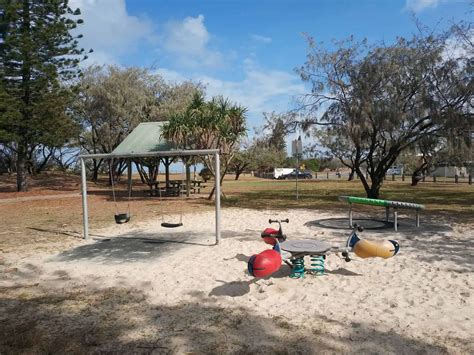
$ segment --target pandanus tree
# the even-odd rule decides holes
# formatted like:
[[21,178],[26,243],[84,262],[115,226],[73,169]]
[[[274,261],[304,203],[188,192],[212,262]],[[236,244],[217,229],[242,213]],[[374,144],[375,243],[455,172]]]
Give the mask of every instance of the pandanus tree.
[[[196,94],[188,108],[185,112],[170,116],[168,123],[163,126],[163,137],[173,142],[181,149],[196,149],[200,150],[209,149],[219,149],[221,161],[221,171],[220,176],[216,177],[214,156],[210,156],[203,158],[203,162],[210,171],[221,184],[235,155],[238,147],[239,139],[246,134],[246,108],[233,103],[222,97],[215,97],[207,102],[201,94]],[[210,200],[214,193],[214,187],[209,196]]]

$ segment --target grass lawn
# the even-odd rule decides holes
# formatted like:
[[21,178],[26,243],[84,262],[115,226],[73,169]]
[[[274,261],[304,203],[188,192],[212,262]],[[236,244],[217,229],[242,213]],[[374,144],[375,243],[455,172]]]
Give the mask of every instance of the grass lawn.
[[[295,181],[255,180],[248,178],[242,181],[226,181],[223,188],[228,197],[223,202],[223,206],[264,209],[280,209],[295,208],[316,209],[347,210],[347,204],[338,201],[337,196],[344,195],[367,197],[360,181],[349,182],[341,180],[299,181],[299,199],[296,201],[295,186]],[[439,214],[455,218],[457,222],[468,222],[474,220],[474,185],[447,183],[421,183],[417,186],[410,186],[410,182],[392,181],[385,181],[381,191],[380,199],[387,199],[424,204],[429,213]],[[372,208],[367,206],[358,206],[357,209]]]

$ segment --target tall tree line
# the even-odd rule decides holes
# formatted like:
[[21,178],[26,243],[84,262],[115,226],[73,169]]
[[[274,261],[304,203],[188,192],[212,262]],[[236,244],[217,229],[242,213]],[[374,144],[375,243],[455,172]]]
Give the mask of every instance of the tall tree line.
[[81,11],[71,9],[66,0],[36,1],[30,0],[0,0],[0,143],[16,154],[17,191],[27,191],[27,171],[30,157],[36,154],[36,149],[41,146],[58,147],[63,145],[76,133],[78,128],[67,109],[73,97],[74,86],[64,84],[78,79],[80,75],[78,64],[85,57],[83,49],[79,48],[77,39],[81,36],[74,37],[70,32],[83,22],[79,17]]

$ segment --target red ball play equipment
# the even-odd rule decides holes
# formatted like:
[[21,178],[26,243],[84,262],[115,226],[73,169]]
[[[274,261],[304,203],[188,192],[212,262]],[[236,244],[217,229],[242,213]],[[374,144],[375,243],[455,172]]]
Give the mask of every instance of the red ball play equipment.
[[277,241],[276,239],[278,236],[278,230],[271,228],[266,228],[261,234],[261,236],[263,240],[265,243],[273,246],[275,245]]
[[265,277],[270,275],[278,270],[281,266],[282,259],[280,253],[274,250],[269,249],[251,257],[248,263],[248,270],[251,275],[255,277]]

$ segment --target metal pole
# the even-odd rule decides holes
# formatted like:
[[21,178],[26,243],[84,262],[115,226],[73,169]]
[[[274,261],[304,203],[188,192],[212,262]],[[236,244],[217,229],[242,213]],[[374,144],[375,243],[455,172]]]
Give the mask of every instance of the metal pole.
[[83,217],[84,239],[88,239],[89,238],[88,227],[88,216],[87,195],[87,190],[86,169],[84,159],[80,158],[81,164],[81,177],[82,197]]
[[396,207],[394,210],[394,230],[397,231],[398,231],[398,213]]
[[419,210],[416,210],[416,227],[419,227],[420,225]]
[[353,220],[352,209],[352,205],[350,202],[349,206],[350,204],[349,215],[349,225],[352,229],[353,226],[353,222],[352,224]]
[[296,197],[297,201],[299,199],[298,192],[298,180],[299,164],[299,155],[297,152],[296,156],[297,160],[296,173]]
[[220,189],[220,158],[219,153],[215,153],[215,197],[216,219],[215,225],[216,231],[216,245],[219,244],[221,237],[221,213],[220,198],[221,194]]
[[390,221],[389,220],[389,215],[390,207],[388,206],[386,206],[386,222]]

